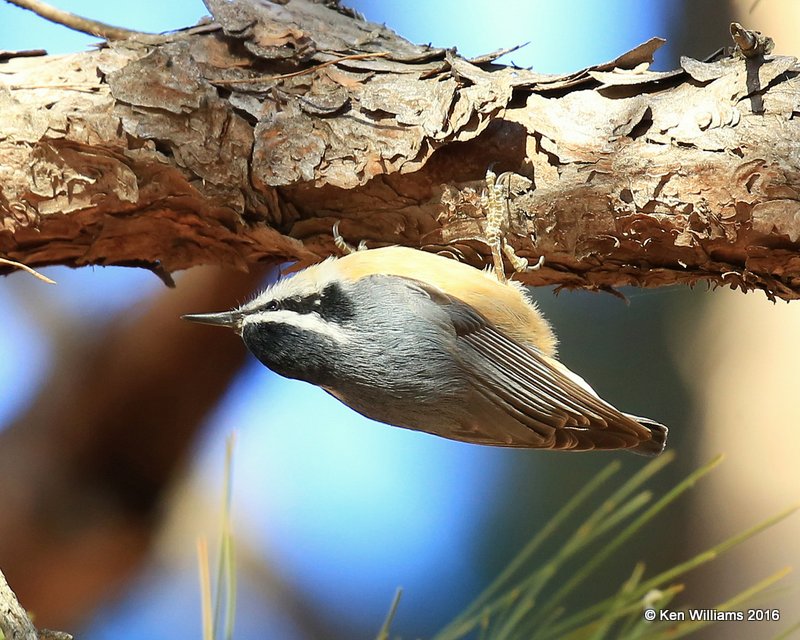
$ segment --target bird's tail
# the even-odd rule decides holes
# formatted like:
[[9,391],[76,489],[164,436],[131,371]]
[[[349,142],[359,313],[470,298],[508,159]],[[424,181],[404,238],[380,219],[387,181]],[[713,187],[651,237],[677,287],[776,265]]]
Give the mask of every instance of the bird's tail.
[[642,442],[634,448],[630,449],[633,453],[650,457],[656,456],[663,452],[666,444],[668,433],[668,428],[664,425],[650,419],[627,414],[625,415],[634,420],[649,430],[651,434],[651,438]]

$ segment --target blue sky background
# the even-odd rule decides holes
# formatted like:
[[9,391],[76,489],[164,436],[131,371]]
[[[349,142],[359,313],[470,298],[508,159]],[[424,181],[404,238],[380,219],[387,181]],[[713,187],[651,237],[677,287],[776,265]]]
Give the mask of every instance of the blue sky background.
[[[396,629],[406,637],[429,634],[465,605],[484,579],[473,562],[509,481],[524,466],[526,478],[537,478],[538,455],[463,445],[372,423],[350,411],[316,388],[275,377],[252,360],[210,420],[193,466],[210,499],[215,500],[220,486],[225,433],[238,431],[234,481],[236,526],[251,552],[343,626],[363,635],[377,631],[397,585],[406,588]],[[411,41],[453,46],[468,57],[528,41],[530,45],[510,56],[510,61],[545,72],[565,72],[610,59],[654,35],[666,36],[670,19],[665,3],[619,0],[562,2],[496,0],[492,2],[350,2],[369,19],[386,23]],[[15,382],[0,394],[0,424],[5,423],[31,399],[51,359],[49,334],[74,323],[100,322],[164,288],[151,273],[116,268],[72,270],[56,268],[44,270],[60,283],[51,288],[20,273],[0,280],[0,308],[4,330],[0,335],[0,377]],[[81,636],[85,638],[171,638],[165,619],[179,619],[187,637],[201,637],[193,536],[186,540],[186,562],[167,566],[154,559],[122,599],[111,600]],[[589,348],[599,331],[629,332],[647,310],[646,298],[634,297],[630,308],[609,296],[562,294],[557,301],[548,291],[541,291],[542,306],[574,346],[562,350],[571,365],[614,399],[626,395],[624,378],[646,354],[619,354],[614,364],[623,382],[615,382],[613,374],[596,381],[581,363],[581,348]],[[207,12],[200,1],[139,0],[135,3],[60,0],[59,8],[135,29],[160,31],[192,24]],[[45,22],[25,11],[0,3],[0,49],[46,48],[52,53],[83,50],[95,40]],[[238,638],[302,638],[278,609],[262,599],[248,572],[243,570]],[[525,511],[536,512],[545,478],[541,486],[520,496]],[[588,330],[574,319],[591,308],[594,326]]]

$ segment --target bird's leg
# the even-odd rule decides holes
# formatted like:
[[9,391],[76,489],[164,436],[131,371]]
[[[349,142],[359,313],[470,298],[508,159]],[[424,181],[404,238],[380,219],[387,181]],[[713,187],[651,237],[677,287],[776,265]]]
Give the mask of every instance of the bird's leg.
[[487,243],[491,249],[495,273],[500,282],[506,282],[502,256],[504,253],[515,271],[519,272],[524,271],[528,268],[528,261],[516,254],[514,248],[506,242],[505,236],[509,230],[510,222],[510,209],[508,196],[497,183],[497,177],[490,167],[486,173],[485,179],[487,191],[484,197],[484,203],[486,214],[485,234]]
[[339,230],[340,221],[336,221],[333,226],[332,235],[333,233],[333,240],[335,245],[339,251],[346,255],[353,253],[357,251],[365,250],[368,248],[364,240],[360,240],[358,247],[354,247],[347,242],[340,233]]

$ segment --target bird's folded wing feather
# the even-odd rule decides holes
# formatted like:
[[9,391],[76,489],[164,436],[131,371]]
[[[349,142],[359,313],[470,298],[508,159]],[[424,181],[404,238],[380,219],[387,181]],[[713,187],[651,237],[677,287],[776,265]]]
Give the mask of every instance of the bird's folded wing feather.
[[[418,283],[428,296],[447,312],[456,334],[459,355],[467,365],[471,362],[481,366],[464,366],[464,371],[480,397],[529,430],[529,434],[521,437],[519,428],[513,428],[514,435],[506,442],[495,442],[509,446],[528,446],[559,449],[610,449],[633,448],[652,437],[649,429],[616,409],[561,370],[562,365],[553,361],[532,346],[522,344],[506,336],[469,305],[437,289]],[[473,428],[482,428],[477,423]]]

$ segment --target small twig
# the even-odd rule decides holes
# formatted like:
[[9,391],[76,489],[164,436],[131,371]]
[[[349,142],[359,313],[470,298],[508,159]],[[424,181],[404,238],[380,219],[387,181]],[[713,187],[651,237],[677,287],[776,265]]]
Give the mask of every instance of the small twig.
[[11,91],[18,90],[36,90],[40,89],[47,90],[58,89],[67,91],[71,91],[91,93],[96,93],[106,85],[99,85],[95,83],[72,84],[21,84],[5,85],[5,88]]
[[140,41],[163,41],[163,36],[118,27],[83,17],[58,9],[39,0],[5,0],[8,2],[21,8],[29,10],[47,20],[80,32],[110,40],[136,39]]
[[38,57],[47,55],[47,51],[43,49],[33,49],[29,50],[0,50],[0,62],[20,57]]
[[24,270],[35,277],[49,284],[56,284],[55,281],[40,273],[28,266],[22,263],[8,259],[0,257],[0,264],[4,264],[13,267]]
[[764,35],[757,31],[745,29],[740,23],[734,22],[730,26],[730,32],[738,50],[747,58],[751,58],[768,54],[774,49],[774,41],[769,37]]
[[511,47],[499,49],[492,52],[474,57],[467,60],[470,63],[476,65],[480,65],[493,62],[497,59],[508,54],[515,52],[531,43],[529,42],[525,42]]
[[343,56],[334,60],[330,60],[308,68],[294,72],[270,76],[264,76],[234,80],[212,80],[212,84],[221,85],[246,84],[252,84],[285,79],[311,73],[329,66],[348,60],[357,60],[373,58],[386,57],[388,52],[356,54]]

